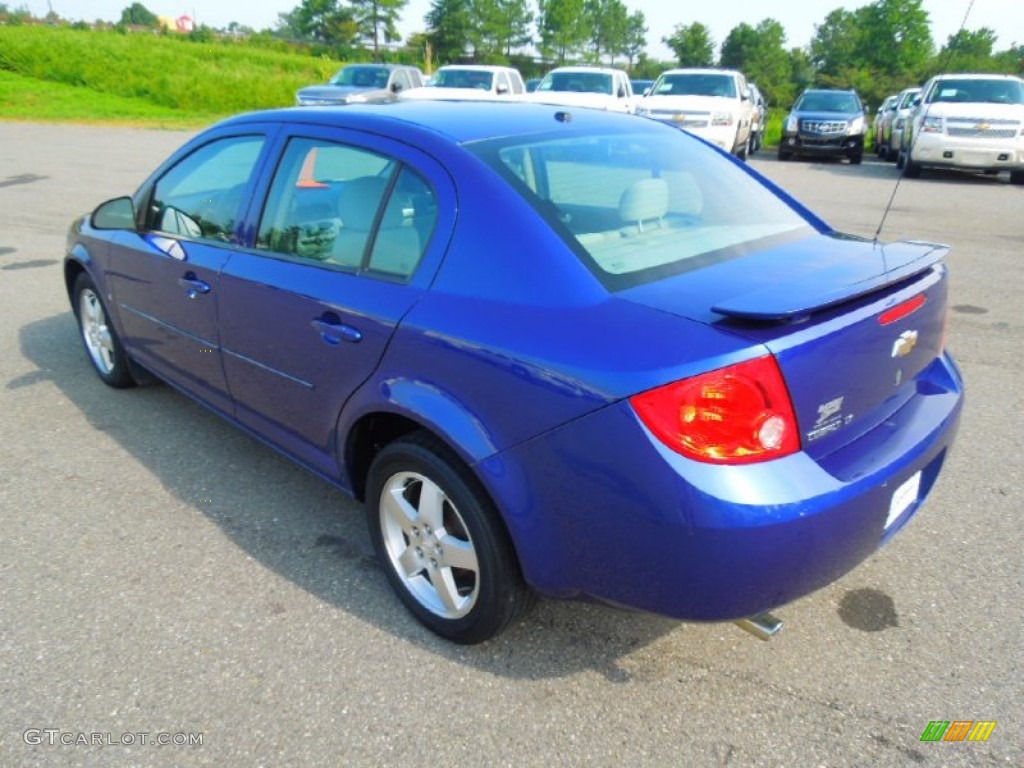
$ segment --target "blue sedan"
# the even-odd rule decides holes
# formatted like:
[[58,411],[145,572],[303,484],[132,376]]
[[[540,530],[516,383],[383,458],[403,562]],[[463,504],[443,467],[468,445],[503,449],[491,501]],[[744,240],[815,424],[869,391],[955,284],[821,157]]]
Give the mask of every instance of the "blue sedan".
[[962,380],[945,347],[948,281],[944,246],[918,242],[876,243],[838,233],[757,173],[684,132],[638,117],[536,105],[405,103],[246,114],[215,125],[179,149],[131,196],[108,201],[71,226],[63,275],[88,356],[100,379],[115,388],[161,379],[366,503],[370,537],[397,596],[425,626],[458,643],[492,638],[525,612],[535,595],[588,598],[687,620],[735,620],[751,618],[830,583],[872,554],[915,514],[933,487],[956,433],[962,405]]

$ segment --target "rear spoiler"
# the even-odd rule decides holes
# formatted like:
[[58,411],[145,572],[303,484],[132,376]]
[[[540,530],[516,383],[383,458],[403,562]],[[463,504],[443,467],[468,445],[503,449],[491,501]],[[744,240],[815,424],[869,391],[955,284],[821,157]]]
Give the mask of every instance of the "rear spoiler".
[[879,272],[873,276],[843,283],[844,264],[839,264],[833,269],[827,268],[792,282],[761,289],[726,300],[713,306],[713,311],[731,318],[750,321],[773,322],[792,322],[837,305],[854,300],[927,271],[943,260],[950,249],[948,245],[912,240],[907,240],[877,246],[881,256]]

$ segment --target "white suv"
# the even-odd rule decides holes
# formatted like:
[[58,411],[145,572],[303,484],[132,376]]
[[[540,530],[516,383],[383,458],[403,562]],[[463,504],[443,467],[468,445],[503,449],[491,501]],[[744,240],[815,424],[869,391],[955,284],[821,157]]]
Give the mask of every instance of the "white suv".
[[948,74],[934,77],[924,85],[920,102],[906,123],[899,161],[907,176],[913,178],[920,175],[922,167],[937,167],[986,172],[1010,171],[1010,181],[1015,184],[1024,184],[1024,78],[1008,75],[980,74]]
[[745,160],[751,149],[751,128],[754,121],[755,106],[752,102],[745,77],[737,71],[716,69],[672,69],[661,74],[645,97],[639,103],[636,113],[667,122],[692,132]]

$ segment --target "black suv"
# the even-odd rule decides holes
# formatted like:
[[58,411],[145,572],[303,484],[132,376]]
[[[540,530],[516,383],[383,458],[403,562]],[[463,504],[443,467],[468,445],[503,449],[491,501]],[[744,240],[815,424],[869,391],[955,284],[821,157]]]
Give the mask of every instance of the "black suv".
[[782,138],[778,150],[779,160],[787,160],[796,155],[833,156],[846,156],[852,164],[859,164],[862,160],[866,127],[866,118],[863,104],[855,91],[847,90],[805,90],[794,105],[784,124]]

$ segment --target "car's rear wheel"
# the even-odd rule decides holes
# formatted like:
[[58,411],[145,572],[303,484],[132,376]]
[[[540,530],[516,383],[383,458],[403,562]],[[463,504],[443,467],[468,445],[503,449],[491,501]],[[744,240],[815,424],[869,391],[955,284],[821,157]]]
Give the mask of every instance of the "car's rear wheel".
[[922,168],[920,164],[914,162],[910,159],[909,154],[905,158],[903,170],[906,177],[911,178],[920,178]]
[[440,442],[425,433],[416,433],[384,447],[373,461],[367,481],[367,512],[370,534],[379,558],[396,593],[413,615],[429,629],[454,642],[468,644],[482,642],[500,633],[530,607],[534,595],[524,583],[509,536],[491,500],[462,462]]
[[785,151],[780,148],[778,151],[778,159],[781,161],[786,161],[790,160],[793,156],[791,152]]
[[112,387],[123,388],[133,386],[135,382],[128,364],[127,356],[114,328],[110,323],[106,309],[98,290],[90,276],[83,272],[75,280],[72,292],[72,303],[84,345],[94,369],[102,381]]
[[855,165],[862,163],[863,155],[862,151],[858,151],[853,153],[848,156],[850,163]]

